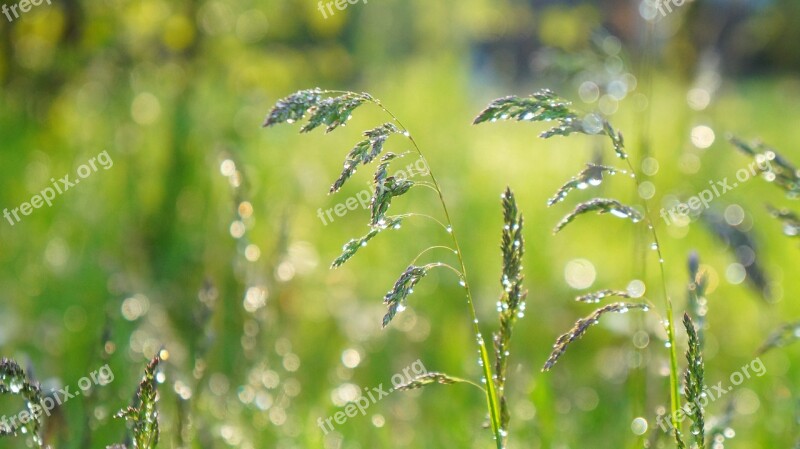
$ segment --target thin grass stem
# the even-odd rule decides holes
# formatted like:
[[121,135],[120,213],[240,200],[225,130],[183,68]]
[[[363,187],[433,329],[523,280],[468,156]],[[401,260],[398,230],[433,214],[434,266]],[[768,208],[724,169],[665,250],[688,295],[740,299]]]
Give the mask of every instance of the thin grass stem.
[[486,385],[485,390],[491,426],[497,449],[503,449],[505,438],[500,426],[500,410],[497,392],[494,385],[490,359],[486,345],[481,333],[477,316],[474,306],[471,289],[467,276],[466,268],[462,252],[440,187],[427,160],[415,140],[410,134],[407,129],[397,117],[383,106],[381,102],[376,99],[370,100],[391,117],[402,130],[428,168],[428,174],[438,195],[446,221],[447,229],[451,237],[461,269],[460,271],[464,285],[468,307],[470,311],[474,331],[479,349],[483,374]]

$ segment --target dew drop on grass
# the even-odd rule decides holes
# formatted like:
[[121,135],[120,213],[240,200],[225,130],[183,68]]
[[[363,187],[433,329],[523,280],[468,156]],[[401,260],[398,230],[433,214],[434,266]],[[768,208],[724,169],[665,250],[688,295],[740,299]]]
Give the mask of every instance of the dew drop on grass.
[[637,417],[632,421],[631,425],[631,429],[635,435],[642,435],[646,432],[648,428],[648,424],[645,418],[641,417]]
[[452,233],[452,226],[448,225],[446,228],[446,230],[448,233]]

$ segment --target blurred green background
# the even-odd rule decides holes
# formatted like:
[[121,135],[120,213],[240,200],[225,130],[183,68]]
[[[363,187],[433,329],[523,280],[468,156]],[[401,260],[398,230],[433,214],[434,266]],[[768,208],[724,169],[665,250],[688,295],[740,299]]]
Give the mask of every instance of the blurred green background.
[[[364,189],[367,169],[335,196],[325,194],[360,132],[388,120],[378,108],[365,106],[337,133],[298,135],[296,125],[261,129],[264,116],[278,99],[310,87],[371,92],[411,130],[441,183],[463,248],[485,336],[495,329],[500,270],[501,191],[510,184],[526,217],[528,313],[518,324],[512,344],[509,386],[512,448],[641,447],[654,433],[657,410],[667,404],[667,354],[657,314],[611,316],[570,348],[551,373],[539,372],[555,338],[594,308],[572,301],[578,293],[605,288],[624,289],[633,278],[646,282],[646,297],[661,309],[656,260],[645,235],[630,224],[607,216],[582,219],[554,237],[550,229],[577,201],[603,195],[636,202],[633,182],[619,175],[550,209],[544,204],[560,185],[592,159],[619,165],[606,141],[588,136],[539,140],[540,125],[506,123],[473,127],[470,121],[492,98],[550,87],[582,109],[602,112],[621,130],[637,165],[646,160],[654,212],[693,195],[751,163],[726,142],[726,133],[767,141],[789,159],[800,161],[800,88],[799,5],[793,0],[687,2],[666,16],[638,1],[361,1],[324,17],[315,1],[52,0],[10,21],[0,15],[0,127],[1,207],[12,209],[105,150],[114,166],[100,170],[16,224],[0,222],[0,355],[18,360],[47,389],[72,385],[107,362],[115,374],[114,382],[64,404],[47,422],[46,441],[58,449],[100,447],[125,440],[126,424],[109,416],[129,403],[145,364],[163,345],[169,353],[161,379],[161,448],[252,448],[491,447],[483,397],[477,389],[458,385],[390,395],[326,435],[317,425],[367,388],[391,385],[391,377],[419,359],[428,370],[479,379],[470,320],[459,282],[446,272],[434,272],[419,284],[408,309],[381,331],[382,296],[420,249],[446,241],[442,230],[418,220],[375,240],[342,269],[327,270],[345,241],[365,233],[368,213],[359,209],[326,225],[316,215]],[[777,188],[755,178],[713,201],[711,211],[688,224],[668,226],[657,217],[676,314],[686,310],[687,254],[696,249],[709,276],[706,381],[713,386],[750,361],[772,329],[799,316],[798,249],[763,205],[792,206]],[[798,347],[765,353],[766,375],[748,380],[728,395],[737,397],[728,448],[787,447],[798,438]],[[753,236],[756,262],[719,238],[703,218],[716,217]],[[396,201],[391,210],[440,214],[433,191],[418,189]],[[743,275],[755,265],[767,275],[769,297]],[[0,413],[13,414],[22,404],[7,395],[0,400]],[[708,415],[723,415],[728,396],[708,405]],[[26,448],[25,439],[2,438],[0,448]],[[644,436],[635,434],[631,424],[640,416],[650,424]],[[400,138],[386,144],[394,153],[411,150]],[[665,437],[651,447],[673,447]]]

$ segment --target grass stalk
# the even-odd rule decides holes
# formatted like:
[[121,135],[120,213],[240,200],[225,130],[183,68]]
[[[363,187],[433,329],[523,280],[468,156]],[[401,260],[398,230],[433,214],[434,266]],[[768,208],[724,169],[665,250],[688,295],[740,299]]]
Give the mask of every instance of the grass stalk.
[[[672,424],[675,431],[681,433],[680,423],[677,419],[677,412],[680,408],[679,378],[676,343],[675,338],[673,310],[672,302],[669,295],[666,281],[665,266],[661,245],[652,219],[647,200],[642,197],[642,202],[644,209],[644,217],[654,243],[658,259],[662,290],[664,296],[666,313],[666,319],[667,323],[666,327],[670,362],[670,407],[671,411],[670,418]],[[628,156],[625,160],[632,174],[638,193],[640,185],[639,177],[629,157]]]
[[493,434],[498,449],[504,449],[505,433],[501,428],[499,400],[493,379],[493,375],[488,351],[479,326],[479,321],[474,306],[472,294],[462,251],[440,186],[428,162],[414,138],[410,134],[408,130],[396,116],[382,105],[380,101],[376,99],[370,100],[391,117],[403,131],[420,157],[425,163],[428,168],[428,175],[436,192],[443,211],[448,232],[451,237],[457,258],[460,265],[460,275],[464,285],[468,307],[471,315],[473,328],[478,346],[485,385],[486,400]]

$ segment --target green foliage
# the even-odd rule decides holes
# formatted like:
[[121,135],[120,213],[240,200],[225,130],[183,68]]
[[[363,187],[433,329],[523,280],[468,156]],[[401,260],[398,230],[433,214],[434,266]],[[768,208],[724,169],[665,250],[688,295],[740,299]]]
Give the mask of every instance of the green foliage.
[[41,390],[37,382],[31,380],[20,366],[14,360],[3,358],[0,362],[0,395],[9,394],[22,396],[25,401],[26,412],[21,412],[15,415],[22,422],[18,423],[14,420],[6,426],[5,421],[0,424],[0,437],[15,436],[22,434],[30,437],[35,447],[43,448],[43,441],[39,431],[43,427],[42,416],[44,412]]
[[698,449],[705,449],[705,430],[704,411],[700,403],[704,395],[704,367],[699,337],[694,325],[688,313],[685,313],[683,317],[683,323],[688,336],[688,348],[686,353],[687,367],[685,374],[685,393],[690,412],[688,415],[692,421],[691,430],[692,437]]
[[155,449],[159,441],[158,407],[157,409],[158,395],[155,376],[157,367],[161,360],[158,353],[145,368],[144,375],[137,389],[134,404],[118,412],[114,417],[124,419],[133,423],[132,431],[133,435],[132,441],[133,449]]
[[[625,147],[622,134],[614,129],[608,121],[595,114],[579,114],[571,110],[568,102],[559,99],[549,90],[538,92],[527,98],[507,97],[493,101],[473,122],[478,123],[500,120],[559,121],[560,125],[541,134],[542,139],[558,135],[567,136],[573,133],[580,133],[593,135],[604,134],[609,138],[616,156],[625,161],[638,191],[640,183]],[[651,245],[658,253],[667,321],[667,333],[670,361],[670,388],[671,410],[674,418],[679,406],[678,369],[672,304],[667,291],[662,256],[658,236],[649,213],[647,203],[643,202],[644,214],[614,199],[596,198],[579,204],[555,226],[554,234],[578,217],[592,211],[602,214],[610,213],[621,218],[627,218],[635,223],[645,220],[653,240]],[[551,354],[544,366],[543,371],[549,370],[567,349],[568,345],[582,336],[603,314],[611,312],[626,312],[632,308],[648,310],[649,305],[637,303],[616,303],[602,307],[586,318],[578,320],[572,329],[558,338]],[[575,188],[583,188],[602,182],[602,172],[615,173],[622,170],[611,167],[596,168],[591,166],[562,186],[548,204],[552,205],[564,199],[568,192]],[[599,296],[588,295],[585,299],[589,301],[599,301]],[[673,418],[673,425],[679,433],[679,423]]]
[[[428,171],[431,184],[422,184],[435,190],[442,207],[444,223],[431,216],[411,213],[393,217],[386,215],[393,199],[408,192],[416,183],[408,179],[399,179],[389,175],[389,168],[393,160],[401,156],[389,152],[382,156],[373,177],[374,192],[371,201],[369,226],[370,230],[364,237],[350,240],[343,248],[343,253],[332,263],[332,268],[340,267],[351,258],[374,237],[386,228],[399,228],[401,218],[415,216],[431,218],[446,229],[452,240],[453,247],[435,246],[423,250],[404,271],[383,299],[388,309],[382,320],[383,327],[389,325],[396,315],[407,307],[407,297],[413,292],[413,288],[432,268],[443,267],[454,271],[465,289],[479,351],[486,388],[480,387],[485,393],[492,431],[498,448],[504,448],[508,436],[507,427],[510,418],[504,392],[511,335],[514,324],[524,313],[526,292],[522,288],[522,257],[524,253],[524,240],[522,236],[523,219],[519,214],[513,193],[508,187],[503,195],[504,228],[502,237],[503,269],[501,280],[504,292],[499,302],[500,328],[493,336],[495,355],[494,373],[479,326],[461,252],[441,190],[432,172]],[[279,101],[268,114],[265,126],[295,122],[310,114],[309,123],[300,130],[308,131],[322,124],[327,125],[330,132],[349,118],[350,113],[364,102],[371,102],[392,117],[397,125],[386,123],[364,132],[365,139],[356,144],[346,157],[342,172],[329,191],[334,194],[354,174],[358,165],[368,165],[380,155],[389,136],[393,134],[402,135],[410,141],[420,158],[424,161],[422,153],[413,138],[394,116],[370,95],[346,92],[334,97],[327,97],[331,92],[318,90],[299,91]],[[493,112],[485,112],[486,118],[501,111],[521,112],[521,108],[538,108],[538,120],[560,119],[565,127],[572,118],[558,113],[566,110],[544,94],[520,106],[513,101],[494,107]],[[428,251],[437,248],[449,248],[456,254],[460,265],[459,269],[442,262],[417,265],[416,260]],[[435,383],[454,383],[462,380],[440,373],[431,373],[418,377],[399,389],[412,389]]]

